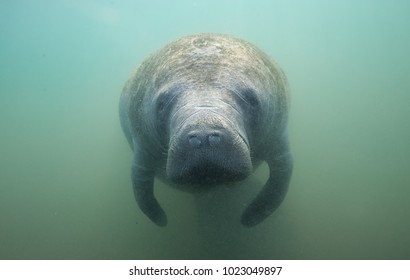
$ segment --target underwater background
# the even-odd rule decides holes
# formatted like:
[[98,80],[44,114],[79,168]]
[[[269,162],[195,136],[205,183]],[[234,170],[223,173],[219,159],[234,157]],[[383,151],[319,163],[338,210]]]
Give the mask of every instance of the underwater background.
[[[1,0],[0,5],[0,259],[345,259],[410,259],[410,2],[405,0],[287,1],[182,0],[174,1],[121,1],[61,0],[57,1]],[[133,196],[130,173],[132,153],[119,125],[118,102],[122,87],[134,69],[150,54],[167,43],[181,36],[201,32],[227,33],[244,39],[256,45],[274,58],[282,67],[288,78],[292,93],[289,129],[294,163],[294,170],[288,194],[280,208],[262,224],[249,229],[234,226],[222,236],[215,221],[200,221],[196,202],[191,195],[156,182],[155,191],[168,216],[168,227],[159,228],[147,219],[138,208]],[[244,185],[227,194],[232,199],[266,179],[266,166],[262,166]],[[210,210],[217,216],[219,204],[213,203]],[[231,220],[232,224],[239,223],[240,211]]]

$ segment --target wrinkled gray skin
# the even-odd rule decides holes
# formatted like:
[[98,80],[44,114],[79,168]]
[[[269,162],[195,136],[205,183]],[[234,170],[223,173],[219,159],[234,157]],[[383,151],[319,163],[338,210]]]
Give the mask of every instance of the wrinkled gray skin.
[[153,185],[155,175],[184,190],[196,192],[208,189],[220,183],[240,181],[250,175],[255,167],[264,160],[269,164],[270,176],[263,188],[242,214],[241,221],[244,226],[254,226],[262,221],[278,208],[284,198],[287,191],[292,169],[292,164],[287,135],[287,117],[289,105],[289,94],[285,76],[275,62],[254,46],[242,40],[225,35],[211,34],[200,34],[179,39],[169,44],[145,60],[131,77],[124,87],[120,102],[120,117],[123,130],[133,151],[132,176],[133,187],[136,200],[141,210],[155,223],[164,227],[167,223],[166,215],[154,196]]

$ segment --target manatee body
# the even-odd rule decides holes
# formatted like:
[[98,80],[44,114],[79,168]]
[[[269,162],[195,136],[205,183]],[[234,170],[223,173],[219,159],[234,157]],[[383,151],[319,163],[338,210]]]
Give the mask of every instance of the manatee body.
[[154,196],[153,183],[156,176],[184,190],[196,192],[205,190],[222,183],[239,181],[249,176],[257,165],[264,161],[269,165],[270,175],[266,183],[257,196],[250,203],[242,214],[241,221],[244,226],[253,226],[264,220],[281,204],[287,192],[292,170],[292,163],[287,134],[287,118],[289,106],[289,92],[285,76],[277,64],[256,47],[247,42],[230,36],[217,34],[201,34],[181,38],[165,46],[145,60],[127,82],[123,90],[120,101],[120,120],[125,135],[133,151],[132,180],[135,197],[140,209],[155,223],[160,226],[165,226],[167,222],[165,213]]

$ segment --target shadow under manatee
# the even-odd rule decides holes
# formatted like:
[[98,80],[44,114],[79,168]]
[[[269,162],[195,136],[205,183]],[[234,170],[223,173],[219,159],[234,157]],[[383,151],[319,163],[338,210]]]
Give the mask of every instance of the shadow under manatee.
[[[198,218],[198,227],[203,245],[202,252],[202,258],[207,259],[268,259],[272,257],[267,242],[269,242],[272,231],[266,228],[266,221],[252,228],[247,228],[242,225],[240,221],[241,216],[246,207],[257,194],[262,187],[264,181],[258,179],[255,175],[251,175],[250,177],[240,183],[222,185],[212,191],[195,194],[195,201],[197,206]],[[267,219],[272,219],[274,215]]]

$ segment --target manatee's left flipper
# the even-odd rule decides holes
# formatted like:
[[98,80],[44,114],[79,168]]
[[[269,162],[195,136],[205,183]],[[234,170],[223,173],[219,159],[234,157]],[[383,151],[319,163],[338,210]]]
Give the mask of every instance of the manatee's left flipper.
[[136,200],[140,208],[147,217],[152,221],[159,226],[166,226],[167,222],[167,218],[165,212],[159,204],[154,195],[153,189],[154,181],[154,170],[147,165],[148,160],[144,160],[140,153],[136,152],[134,148],[134,161],[132,165],[132,179],[134,194]]
[[270,175],[268,180],[257,196],[245,210],[242,215],[241,220],[242,224],[247,227],[251,227],[260,223],[277,209],[282,202],[287,192],[292,170],[292,160],[289,148],[285,144],[285,148],[277,154],[272,156],[271,158],[267,160],[270,170]]

